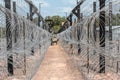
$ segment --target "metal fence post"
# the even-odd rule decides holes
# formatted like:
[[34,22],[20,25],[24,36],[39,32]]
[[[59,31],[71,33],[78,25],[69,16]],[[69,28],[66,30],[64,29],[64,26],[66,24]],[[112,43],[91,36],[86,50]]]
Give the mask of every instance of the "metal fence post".
[[[30,4],[29,3],[30,7],[30,20],[33,21],[33,12],[32,7],[34,7]],[[31,50],[31,54],[34,55],[34,48],[32,46]],[[33,28],[32,28],[31,41],[33,41]]]
[[33,16],[32,9],[32,5],[30,4],[29,3],[30,7],[30,20],[33,21]]
[[[17,26],[16,24],[15,26],[15,36],[14,34],[15,39],[14,37],[15,41],[14,40],[15,44],[17,42],[17,38],[18,34],[17,36],[18,30],[17,31]],[[16,2],[13,2],[13,12],[17,13],[16,12]],[[14,16],[14,20],[17,25],[17,21],[15,14]]]
[[40,28],[40,14],[38,14],[38,25]]
[[109,2],[109,40],[112,41],[112,2]]
[[[11,25],[11,15],[9,12],[8,16],[6,13],[6,32],[7,46],[7,51],[11,52],[12,46],[12,38]],[[8,72],[8,76],[12,76],[14,71],[13,70],[13,56],[10,52],[8,55],[7,53],[7,66]],[[5,7],[10,10],[11,10],[11,0],[5,0]]]
[[[100,40],[99,38],[100,42],[100,48],[104,48],[105,50],[105,10],[101,10],[103,11],[100,11],[99,19],[99,23],[100,31],[99,36]],[[99,73],[105,73],[105,55],[102,53],[100,53],[99,58],[99,66],[100,68]],[[100,10],[105,7],[105,0],[99,0],[100,5],[98,6],[100,6]]]
[[24,45],[24,72],[23,73],[25,76],[26,72],[26,59],[25,48],[26,48],[25,44],[25,40],[26,32],[25,34],[26,29],[25,26],[25,22],[23,20],[23,33]]
[[[94,31],[93,29],[94,33],[94,39],[96,42],[96,19],[94,25]],[[96,2],[93,2],[93,13],[97,12],[96,11]]]

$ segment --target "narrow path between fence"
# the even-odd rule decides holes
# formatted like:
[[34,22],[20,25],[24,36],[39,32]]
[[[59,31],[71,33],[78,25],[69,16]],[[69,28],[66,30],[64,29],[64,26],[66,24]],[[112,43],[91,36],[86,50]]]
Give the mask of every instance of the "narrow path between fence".
[[65,52],[61,46],[57,45],[53,46],[50,46],[50,47],[47,52],[43,61],[39,69],[38,70],[38,71],[35,75],[32,80],[83,80],[79,72],[73,65],[73,63],[71,63],[69,57]]

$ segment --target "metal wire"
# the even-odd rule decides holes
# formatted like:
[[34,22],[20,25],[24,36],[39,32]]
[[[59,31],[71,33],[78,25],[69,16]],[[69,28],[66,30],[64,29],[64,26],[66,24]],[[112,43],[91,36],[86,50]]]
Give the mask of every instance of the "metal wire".
[[[85,80],[119,80],[120,78],[119,71],[120,63],[119,65],[120,57],[120,50],[119,52],[120,46],[120,41],[119,43],[120,37],[119,39],[120,31],[120,25],[112,25],[112,35],[113,37],[111,42],[109,39],[109,29],[108,22],[110,17],[109,14],[109,7],[108,3],[111,1],[112,3],[113,11],[112,15],[113,13],[115,16],[117,11],[120,16],[120,14],[118,6],[120,5],[120,1],[116,0],[112,1],[111,0],[107,0],[106,2],[106,6],[102,9],[100,10],[96,10],[98,11],[94,13],[85,17],[84,18],[80,23],[78,23],[75,25],[58,34],[57,36],[60,40],[61,45],[63,46],[66,52],[70,55],[71,59],[75,64],[78,68],[84,77]],[[102,24],[106,24],[105,47],[105,48],[100,47],[100,45],[99,43],[103,40],[104,40],[103,33],[102,36],[101,41],[99,41],[99,25],[95,25],[97,26],[97,31],[95,35],[96,35],[96,39],[95,41],[94,32],[94,23],[99,24],[99,13],[103,11],[103,9],[106,13],[104,14],[106,15],[105,19],[106,19],[105,23],[103,22]],[[99,73],[100,68],[99,65],[105,62],[104,61],[103,59],[101,63],[99,61],[99,56],[101,55],[105,56],[105,61],[106,73]],[[90,11],[88,7],[87,9],[89,10],[82,10],[85,11]],[[118,23],[120,20],[120,18],[118,18],[117,21]],[[113,16],[112,19],[114,22]],[[89,12],[84,12],[87,13]],[[87,5],[89,5],[88,3]],[[89,36],[88,34],[89,32]]]
[[[0,6],[0,40],[0,80],[10,80],[14,79],[27,80],[31,80],[31,79],[34,75],[40,64],[44,56],[46,51],[51,43],[51,34],[45,30],[39,27],[29,20],[28,20],[24,17],[22,17],[17,14],[12,12],[5,8],[1,5]],[[7,46],[9,45],[5,44],[10,42],[7,42],[6,30],[9,30],[11,31],[12,47],[9,51],[7,48]],[[7,63],[9,63],[13,65],[14,67],[14,75],[10,77],[9,75],[8,77],[8,68]],[[8,57],[12,55],[13,57],[13,62],[8,62]],[[6,21],[6,15],[8,19],[7,20],[7,24]],[[9,29],[7,29],[7,26],[10,26]],[[32,52],[31,50],[32,48]],[[10,37],[9,38],[10,40]]]

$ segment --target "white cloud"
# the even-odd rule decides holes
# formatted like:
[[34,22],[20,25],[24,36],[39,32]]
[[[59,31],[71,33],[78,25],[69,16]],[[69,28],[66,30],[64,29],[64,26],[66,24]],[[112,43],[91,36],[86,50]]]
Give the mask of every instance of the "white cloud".
[[67,12],[67,13],[71,12],[72,8],[70,7],[64,7],[63,10],[63,12]]
[[42,3],[42,6],[40,7],[46,7],[44,8],[50,7],[50,4],[42,0],[32,0],[35,5],[38,6],[39,6],[39,3]]
[[43,2],[43,7],[47,7],[45,8],[50,7],[50,4],[46,2],[42,1],[44,2],[41,1],[42,4]]

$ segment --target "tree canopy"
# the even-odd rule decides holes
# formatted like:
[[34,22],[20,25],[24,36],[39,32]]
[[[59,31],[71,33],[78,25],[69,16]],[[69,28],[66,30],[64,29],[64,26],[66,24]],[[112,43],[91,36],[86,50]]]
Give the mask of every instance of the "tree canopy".
[[54,33],[57,33],[61,26],[62,22],[66,21],[65,20],[65,17],[62,17],[57,15],[55,16],[49,16],[45,17],[45,20],[52,20],[53,21],[53,25],[51,29]]

